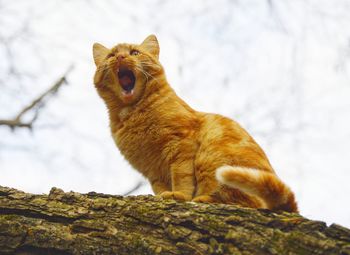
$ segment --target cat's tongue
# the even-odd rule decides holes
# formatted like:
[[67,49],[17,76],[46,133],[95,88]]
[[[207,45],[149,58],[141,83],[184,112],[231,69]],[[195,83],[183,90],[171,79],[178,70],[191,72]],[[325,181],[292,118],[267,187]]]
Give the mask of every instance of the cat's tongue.
[[119,83],[123,89],[125,93],[129,94],[132,93],[133,90],[135,85],[135,77],[132,71],[131,71],[127,69],[121,69],[120,71],[119,69],[118,75]]

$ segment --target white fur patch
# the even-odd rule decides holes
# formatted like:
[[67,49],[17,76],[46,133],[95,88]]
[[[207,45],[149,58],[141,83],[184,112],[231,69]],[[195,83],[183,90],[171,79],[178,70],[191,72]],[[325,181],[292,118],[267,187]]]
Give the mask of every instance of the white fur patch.
[[[263,199],[263,200],[268,199],[268,194],[276,194],[276,191],[280,193],[278,198],[274,197],[275,201],[265,201],[270,204],[275,205],[286,203],[291,192],[289,188],[282,183],[277,176],[272,173],[258,170],[258,169],[243,167],[236,166],[232,166],[224,165],[226,166],[219,167],[216,171],[216,178],[218,182],[226,185],[240,190],[249,194],[254,195]],[[274,185],[269,185],[265,187],[260,186],[262,185],[261,180],[266,178],[270,177],[272,178],[268,181],[280,183],[277,185],[283,185],[284,189],[283,191],[278,191],[273,188]],[[229,180],[224,177],[226,173],[231,173]],[[240,176],[246,176],[243,180]],[[237,174],[237,178],[233,177]]]
[[216,179],[221,183],[226,184],[226,180],[223,177],[223,175],[227,172],[232,171],[232,166],[224,165],[226,166],[223,166],[219,167],[216,171]]
[[261,176],[261,172],[259,170],[251,168],[244,167],[234,166],[225,165],[220,167],[216,170],[216,179],[221,183],[227,184],[227,182],[224,178],[223,175],[227,172],[231,172],[239,174],[239,173],[248,174],[252,177],[252,178],[257,179]]
[[[226,165],[226,166],[219,167],[216,171],[216,179],[221,183],[241,190],[248,193],[256,195],[260,195],[259,194],[258,188],[254,186],[257,184],[258,180],[261,176],[261,171],[251,168],[235,166],[230,166]],[[245,182],[240,182],[238,178],[237,181],[233,179],[229,180],[229,181],[224,178],[225,173],[226,173],[229,172],[233,174],[242,175],[248,175],[250,180],[249,184]]]

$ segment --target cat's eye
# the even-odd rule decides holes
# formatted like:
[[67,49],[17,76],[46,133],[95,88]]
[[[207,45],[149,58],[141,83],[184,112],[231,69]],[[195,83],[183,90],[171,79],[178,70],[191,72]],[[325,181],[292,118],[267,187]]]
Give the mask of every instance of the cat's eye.
[[130,51],[130,55],[134,55],[135,56],[140,54],[141,53],[137,50],[134,49]]
[[106,58],[109,58],[115,56],[115,54],[113,53],[109,53]]

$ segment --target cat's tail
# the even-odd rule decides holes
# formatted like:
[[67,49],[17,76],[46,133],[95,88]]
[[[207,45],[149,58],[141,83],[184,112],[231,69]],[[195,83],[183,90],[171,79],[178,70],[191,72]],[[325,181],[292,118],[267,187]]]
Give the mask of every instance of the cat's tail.
[[245,167],[223,166],[216,169],[216,177],[219,182],[247,193],[259,197],[265,201],[268,209],[275,210],[282,210],[290,212],[298,212],[297,206],[294,195],[290,188],[287,186],[273,173]]

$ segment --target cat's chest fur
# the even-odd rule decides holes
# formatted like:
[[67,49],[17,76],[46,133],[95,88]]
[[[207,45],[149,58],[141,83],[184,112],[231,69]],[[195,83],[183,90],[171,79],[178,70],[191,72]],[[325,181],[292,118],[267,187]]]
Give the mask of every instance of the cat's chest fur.
[[[111,133],[117,146],[121,152],[134,168],[138,170],[148,178],[155,172],[159,171],[167,173],[170,165],[181,149],[182,144],[187,144],[195,146],[196,142],[196,133],[194,128],[196,125],[196,117],[189,112],[185,111],[180,107],[178,111],[172,111],[171,107],[157,107],[157,109],[150,109],[131,112],[125,110],[121,112],[125,117],[120,126],[116,131]],[[195,155],[195,151],[193,151],[193,158]]]

